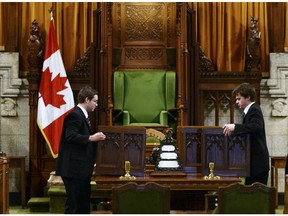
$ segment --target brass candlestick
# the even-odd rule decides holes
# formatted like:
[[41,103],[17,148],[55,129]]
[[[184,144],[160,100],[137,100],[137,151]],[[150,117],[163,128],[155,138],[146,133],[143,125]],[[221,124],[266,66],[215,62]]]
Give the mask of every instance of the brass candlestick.
[[135,180],[136,178],[135,176],[131,176],[130,173],[131,166],[130,165],[130,161],[125,161],[125,174],[124,176],[120,176],[119,179],[122,180]]
[[215,163],[211,162],[209,163],[210,173],[208,176],[204,176],[204,179],[207,180],[216,180],[221,178],[219,176],[215,176],[214,173],[214,164]]

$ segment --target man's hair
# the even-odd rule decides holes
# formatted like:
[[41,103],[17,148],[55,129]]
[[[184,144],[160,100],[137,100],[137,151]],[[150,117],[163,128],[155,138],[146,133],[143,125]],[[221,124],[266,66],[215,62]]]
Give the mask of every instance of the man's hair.
[[78,94],[78,98],[77,98],[79,103],[84,103],[86,98],[88,98],[90,100],[96,95],[98,95],[98,91],[97,91],[91,87],[90,86],[86,86],[84,87],[80,90]]
[[243,83],[239,85],[233,90],[232,95],[234,95],[234,96],[238,94],[239,94],[245,98],[246,98],[250,97],[250,101],[254,102],[256,98],[256,93],[255,89],[251,84],[247,83]]

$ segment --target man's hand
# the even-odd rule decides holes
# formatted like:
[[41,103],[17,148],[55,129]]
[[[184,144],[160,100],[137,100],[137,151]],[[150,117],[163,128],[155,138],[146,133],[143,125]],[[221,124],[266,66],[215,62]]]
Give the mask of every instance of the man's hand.
[[226,136],[231,136],[231,135],[235,128],[235,124],[225,124],[223,127],[224,131],[223,129],[223,134]]
[[105,134],[102,133],[102,132],[98,132],[94,134],[89,136],[89,141],[91,141],[96,142],[101,140],[105,140],[106,137]]

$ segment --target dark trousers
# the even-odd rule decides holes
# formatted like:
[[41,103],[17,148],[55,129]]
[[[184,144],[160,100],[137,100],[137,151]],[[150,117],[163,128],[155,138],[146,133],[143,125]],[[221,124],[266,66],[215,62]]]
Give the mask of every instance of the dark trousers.
[[259,174],[255,176],[247,177],[245,179],[245,185],[250,185],[256,182],[259,182],[265,185],[267,185],[268,179],[269,171],[265,172]]
[[85,180],[81,179],[76,179],[72,178],[62,177],[65,186],[67,198],[67,200],[65,204],[65,214],[90,214],[90,197],[91,191],[90,178]]

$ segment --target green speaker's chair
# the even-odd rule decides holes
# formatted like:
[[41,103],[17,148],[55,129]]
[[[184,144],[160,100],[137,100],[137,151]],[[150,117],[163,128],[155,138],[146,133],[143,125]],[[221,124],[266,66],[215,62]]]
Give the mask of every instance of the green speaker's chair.
[[134,182],[129,182],[125,184],[118,187],[112,188],[112,213],[115,214],[170,214],[170,188],[161,185],[154,182],[149,182],[145,184],[138,184]]
[[176,75],[175,71],[153,70],[131,70],[127,71],[115,71],[114,74],[113,97],[114,102],[113,113],[113,125],[133,126],[156,127],[170,127],[175,128],[177,117],[177,112],[175,108],[176,100]]
[[226,214],[275,214],[275,209],[276,187],[269,187],[258,182],[248,186],[239,183],[235,183],[224,187],[219,187],[218,192],[218,206],[216,209],[215,213]]

